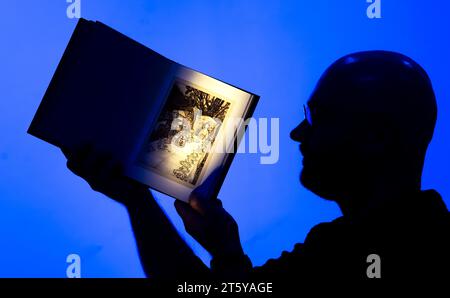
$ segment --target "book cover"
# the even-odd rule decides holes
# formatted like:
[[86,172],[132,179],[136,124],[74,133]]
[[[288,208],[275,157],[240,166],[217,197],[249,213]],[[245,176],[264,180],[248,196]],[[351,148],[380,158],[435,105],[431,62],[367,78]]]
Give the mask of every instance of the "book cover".
[[101,23],[80,19],[30,126],[27,132],[58,147],[71,148],[90,142],[98,151],[105,152],[126,169],[126,175],[156,190],[181,200],[187,201],[192,190],[202,184],[213,173],[220,172],[215,180],[208,179],[208,195],[217,195],[233,158],[238,144],[245,131],[245,120],[251,116],[260,97],[256,95],[176,63]]

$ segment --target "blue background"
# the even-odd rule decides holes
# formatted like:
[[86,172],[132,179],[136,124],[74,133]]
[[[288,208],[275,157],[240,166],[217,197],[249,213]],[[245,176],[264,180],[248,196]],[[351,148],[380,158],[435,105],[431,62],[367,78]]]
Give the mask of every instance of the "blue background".
[[[450,54],[449,32],[450,26],[450,1],[440,1],[382,1],[382,19],[371,20],[366,17],[366,0],[338,1],[155,1],[81,0],[81,16],[93,20],[99,20],[175,61],[261,95],[255,117],[280,117],[280,161],[273,165],[260,165],[258,154],[241,154],[236,157],[220,194],[225,206],[238,222],[244,248],[255,264],[260,265],[271,257],[278,257],[282,250],[291,250],[295,243],[303,240],[310,228],[319,222],[331,220],[341,214],[335,203],[322,201],[299,185],[300,157],[297,144],[289,140],[288,133],[302,117],[302,105],[307,99],[320,75],[328,65],[341,56],[358,50],[379,49],[399,51],[418,61],[428,72],[434,84],[439,108],[439,117],[434,138],[428,153],[424,174],[423,187],[439,189],[449,207],[450,143],[448,139],[450,126],[449,86]],[[127,213],[121,205],[91,190],[86,182],[67,171],[63,156],[56,148],[25,133],[61,57],[77,21],[66,17],[66,0],[0,1],[0,41],[0,277],[65,277],[67,255],[74,252],[81,256],[83,277],[143,277]],[[173,199],[157,194],[158,201],[193,248],[208,263],[210,256],[186,235],[173,209]]]

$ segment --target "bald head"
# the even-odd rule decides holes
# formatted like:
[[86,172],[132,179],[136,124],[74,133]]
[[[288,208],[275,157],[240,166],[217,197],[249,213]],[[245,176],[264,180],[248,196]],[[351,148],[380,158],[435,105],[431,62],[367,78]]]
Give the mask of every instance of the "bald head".
[[358,187],[369,189],[374,187],[373,183],[382,179],[395,180],[385,183],[419,185],[426,149],[432,137],[437,115],[435,95],[429,78],[423,68],[410,58],[398,53],[383,51],[368,51],[348,55],[337,60],[324,72],[307,104],[308,117],[291,132],[291,138],[302,143],[300,147],[303,155],[303,166],[301,181],[307,187],[323,197],[332,198],[347,193],[352,188]]
[[430,79],[422,67],[412,59],[399,53],[384,51],[368,51],[351,54],[340,58],[329,67],[322,76],[311,99],[311,104],[322,104],[334,109],[363,114],[373,114],[380,120],[387,120],[392,129],[398,129],[400,134],[398,137],[402,138],[411,145],[415,144],[422,147],[428,145],[432,137],[437,115],[437,107],[434,93]]

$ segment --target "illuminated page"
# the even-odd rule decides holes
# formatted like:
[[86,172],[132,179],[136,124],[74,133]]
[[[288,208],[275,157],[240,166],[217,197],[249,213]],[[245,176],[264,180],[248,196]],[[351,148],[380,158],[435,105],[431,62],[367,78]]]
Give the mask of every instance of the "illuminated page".
[[223,166],[234,146],[238,132],[242,127],[242,119],[248,110],[254,95],[193,70],[179,66],[174,69],[164,103],[160,111],[159,117],[152,124],[146,138],[142,143],[135,156],[135,160],[128,172],[129,176],[142,182],[157,190],[179,199],[186,201],[193,189],[201,184],[216,169]]

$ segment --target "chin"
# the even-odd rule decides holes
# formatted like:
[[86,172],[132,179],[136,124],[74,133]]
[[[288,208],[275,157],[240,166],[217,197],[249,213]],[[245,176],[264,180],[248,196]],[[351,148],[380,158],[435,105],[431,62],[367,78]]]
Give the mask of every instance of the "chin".
[[325,183],[327,179],[324,179],[324,176],[313,172],[306,169],[304,167],[300,174],[300,182],[305,188],[324,199],[334,201],[335,193],[336,193],[333,189],[329,183]]

